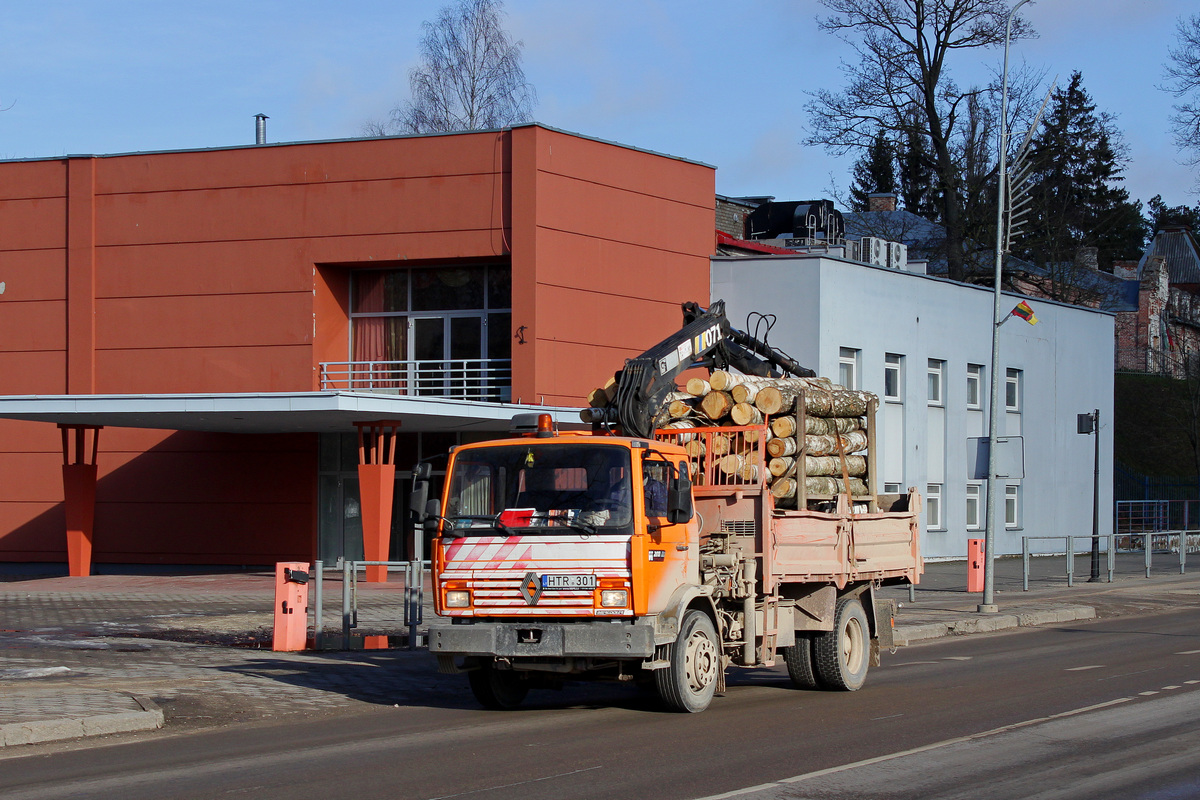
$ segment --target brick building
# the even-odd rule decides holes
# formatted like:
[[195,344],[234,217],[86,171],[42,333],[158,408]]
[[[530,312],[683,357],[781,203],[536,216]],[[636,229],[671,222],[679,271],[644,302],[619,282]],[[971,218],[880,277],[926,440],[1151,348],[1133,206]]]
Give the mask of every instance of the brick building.
[[1179,378],[1200,373],[1200,272],[1200,251],[1195,236],[1187,228],[1168,228],[1158,232],[1136,267],[1119,264],[1113,272],[1136,285],[1136,307],[1131,310],[1118,312],[1116,316],[1116,366],[1118,370],[1157,373]]

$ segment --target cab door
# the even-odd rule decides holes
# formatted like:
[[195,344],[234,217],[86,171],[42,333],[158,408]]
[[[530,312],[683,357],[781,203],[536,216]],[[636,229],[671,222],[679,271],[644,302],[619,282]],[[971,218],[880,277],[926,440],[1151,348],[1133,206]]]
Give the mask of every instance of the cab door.
[[693,526],[686,523],[672,524],[667,515],[667,489],[673,473],[688,469],[684,458],[671,459],[665,454],[649,451],[641,461],[640,497],[635,504],[640,513],[638,534],[642,534],[643,548],[633,548],[634,558],[644,558],[641,568],[643,576],[642,586],[646,603],[646,613],[655,613],[665,608],[670,598],[680,586],[699,583],[698,537],[688,536]]

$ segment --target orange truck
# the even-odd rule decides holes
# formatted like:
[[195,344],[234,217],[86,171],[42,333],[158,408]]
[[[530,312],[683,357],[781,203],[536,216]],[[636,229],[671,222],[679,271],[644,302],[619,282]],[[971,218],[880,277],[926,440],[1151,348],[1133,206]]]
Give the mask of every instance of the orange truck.
[[[428,644],[443,673],[466,672],[473,693],[486,708],[505,709],[519,705],[532,687],[556,687],[569,680],[616,680],[652,684],[667,707],[684,712],[702,712],[723,689],[728,667],[771,667],[783,662],[797,687],[857,690],[882,649],[891,648],[895,604],[879,596],[882,585],[916,583],[923,570],[919,541],[919,494],[839,497],[827,511],[778,509],[766,482],[715,469],[711,437],[743,436],[742,447],[766,447],[766,427],[657,429],[649,436],[616,435],[609,427],[581,432],[556,431],[548,414],[514,419],[517,436],[455,447],[449,457],[443,495],[420,519],[435,532],[432,555],[435,608],[441,619],[429,628]],[[425,473],[419,473],[414,508],[424,509]],[[693,367],[706,348],[698,347],[681,360],[679,369]],[[684,448],[685,437],[710,446]],[[688,322],[712,323],[706,311]],[[669,378],[678,367],[654,371]]]

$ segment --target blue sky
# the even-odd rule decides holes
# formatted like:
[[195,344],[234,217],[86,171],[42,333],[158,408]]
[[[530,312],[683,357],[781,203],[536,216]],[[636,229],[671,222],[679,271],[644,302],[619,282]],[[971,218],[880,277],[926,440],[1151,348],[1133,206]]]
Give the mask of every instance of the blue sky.
[[[269,114],[268,137],[271,142],[352,137],[407,96],[407,74],[417,57],[420,23],[434,17],[443,0],[356,0],[336,3],[313,0],[207,0],[203,3],[155,0],[5,0],[6,37],[0,64],[0,158],[24,158],[252,144],[255,113]],[[838,63],[849,53],[843,44],[818,30],[813,18],[823,10],[815,0],[507,0],[508,29],[525,44],[524,69],[540,95],[535,119],[551,126],[716,165],[718,192],[730,195],[766,194],[798,200],[828,196],[831,185],[845,190],[851,161],[805,145],[805,90],[842,86]],[[1142,201],[1161,193],[1169,204],[1195,204],[1196,171],[1182,167],[1167,128],[1172,98],[1157,89],[1177,18],[1197,10],[1189,0],[1038,0],[1023,9],[1040,38],[1013,44],[1012,63],[1027,62],[1064,82],[1078,69],[1099,109],[1114,113],[1131,150],[1126,185]],[[950,68],[963,84],[979,79],[1000,62],[999,50],[961,54]]]

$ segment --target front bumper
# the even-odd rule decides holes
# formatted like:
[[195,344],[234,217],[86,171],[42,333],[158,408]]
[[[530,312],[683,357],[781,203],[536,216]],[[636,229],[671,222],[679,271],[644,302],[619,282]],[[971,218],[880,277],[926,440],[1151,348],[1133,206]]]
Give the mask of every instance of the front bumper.
[[652,620],[631,621],[587,620],[565,623],[528,620],[519,622],[478,622],[460,625],[431,625],[428,639],[430,652],[439,655],[458,655],[547,658],[568,657],[648,658],[654,654],[655,629]]

